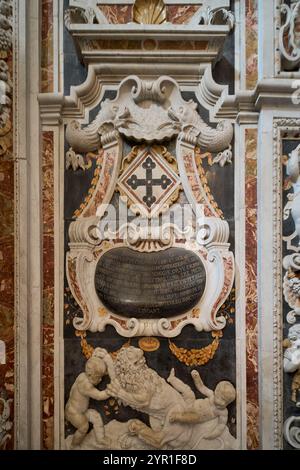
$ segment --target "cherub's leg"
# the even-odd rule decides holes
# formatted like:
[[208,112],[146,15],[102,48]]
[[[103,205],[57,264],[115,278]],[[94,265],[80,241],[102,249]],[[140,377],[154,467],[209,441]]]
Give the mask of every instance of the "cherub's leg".
[[74,433],[71,446],[74,447],[79,446],[82,442],[88,431],[89,427],[89,423],[87,417],[83,414],[75,414],[71,413],[67,418],[70,423],[78,430]]
[[170,417],[170,422],[176,422],[186,424],[196,424],[200,422],[201,422],[201,420],[197,414],[195,412],[191,411],[186,411],[182,412],[177,412],[173,413]]
[[95,432],[96,440],[101,445],[104,441],[105,435],[103,422],[100,413],[93,409],[88,409],[86,413],[86,416],[89,422],[93,424],[94,432]]
[[138,420],[132,420],[129,425],[129,432],[134,435],[135,435],[141,440],[147,444],[157,449],[161,448],[163,440],[165,436],[163,432],[158,432],[153,430],[148,426],[142,422]]
[[169,376],[167,380],[173,387],[183,395],[184,399],[193,402],[196,398],[194,393],[190,387],[182,381],[180,379],[176,378],[175,374],[174,369],[172,369]]

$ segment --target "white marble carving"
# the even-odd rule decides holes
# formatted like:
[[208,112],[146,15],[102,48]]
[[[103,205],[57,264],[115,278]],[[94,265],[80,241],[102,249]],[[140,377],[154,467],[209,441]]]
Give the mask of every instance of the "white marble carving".
[[[292,203],[291,204],[291,213],[295,224],[296,234],[299,238],[298,243],[299,249],[300,251],[300,144],[290,153],[287,165],[287,173],[292,181],[293,189],[294,193],[291,199]],[[300,2],[299,7],[300,9]]]
[[[67,256],[67,276],[70,288],[83,313],[83,317],[75,317],[74,326],[79,330],[103,331],[107,324],[113,325],[120,334],[126,337],[156,335],[171,337],[177,336],[185,325],[193,324],[198,331],[210,331],[224,328],[227,320],[217,313],[231,291],[234,277],[233,255],[229,250],[229,229],[227,221],[220,219],[206,193],[200,180],[195,161],[195,148],[198,144],[202,149],[216,153],[221,164],[231,160],[231,142],[233,135],[232,123],[221,121],[214,129],[206,124],[198,113],[196,102],[183,100],[178,84],[172,78],[164,76],[152,81],[141,80],[134,75],[121,81],[116,99],[105,101],[93,123],[82,129],[78,122],[72,120],[67,127],[66,137],[71,147],[68,153],[68,164],[77,167],[80,160],[80,153],[98,150],[102,145],[103,161],[97,185],[79,218],[70,225],[70,250]],[[201,309],[201,315],[195,315],[192,309],[184,314],[170,318],[150,319],[126,318],[108,311],[98,298],[93,281],[97,264],[101,256],[107,251],[122,246],[129,246],[139,251],[157,251],[171,246],[192,249],[201,259],[205,267],[208,282],[204,293],[196,308]],[[133,174],[141,182],[145,176],[139,165],[139,159],[156,154],[151,146],[134,156],[124,173],[118,174],[122,157],[122,137],[150,144],[155,141],[161,142],[177,137],[176,156],[178,176],[158,154],[156,164],[161,168],[160,173],[154,174],[154,179],[167,178],[166,195],[157,185],[152,192],[158,191],[156,199],[161,205],[141,216],[153,218],[167,210],[180,184],[186,194],[191,210],[197,217],[205,215],[194,229],[194,240],[190,234],[190,225],[186,226],[184,234],[169,224],[156,228],[136,229],[125,221],[114,238],[102,234],[100,229],[97,234],[94,227],[99,225],[116,188],[130,198],[130,207],[139,205],[145,196],[144,189],[134,188],[125,186],[124,179],[130,179]]]
[[293,448],[298,449],[300,450],[300,416],[291,416],[285,421],[284,426],[284,436],[286,440]]
[[299,391],[300,389],[299,377],[300,371],[300,324],[297,324],[290,327],[288,335],[289,347],[285,350],[284,355],[284,359],[283,368],[286,373],[291,373],[295,374],[293,378],[292,387],[292,400],[297,405],[295,406],[300,407]]
[[100,348],[96,348],[93,353],[92,357],[87,361],[84,372],[79,375],[72,386],[65,410],[65,417],[77,430],[74,434],[69,444],[70,448],[74,448],[81,445],[89,429],[89,423],[93,424],[93,431],[97,444],[101,447],[106,448],[110,445],[110,441],[106,438],[102,419],[100,414],[96,410],[89,408],[89,399],[100,400],[105,400],[111,396],[108,390],[99,391],[96,387],[102,380],[103,376],[109,372],[113,376],[112,362],[111,358],[106,351]]
[[208,5],[205,10],[200,10],[199,13],[194,15],[191,22],[192,23],[198,22],[198,24],[211,25],[228,25],[232,30],[235,22],[234,14],[230,11],[229,11],[224,8],[212,8]]
[[298,2],[293,2],[291,7],[284,3],[280,6],[282,15],[284,18],[284,22],[280,29],[279,34],[279,48],[282,58],[282,63],[283,69],[288,71],[295,70],[299,69],[300,61],[300,1],[296,1]]
[[70,0],[69,4],[70,6],[65,11],[65,24],[68,30],[72,24],[95,24],[93,23],[105,24],[109,22],[105,16],[97,6],[97,0]]
[[11,436],[9,432],[12,428],[13,424],[11,420],[10,419],[10,408],[12,400],[13,399],[6,399],[2,396],[0,396],[0,411],[1,409],[0,416],[0,445],[1,449],[5,449],[5,442],[11,438]]
[[[112,366],[113,372],[111,383],[107,387],[107,391],[125,405],[149,415],[150,427],[136,419],[121,423],[117,421],[112,421],[105,426],[105,434],[111,443],[111,448],[136,450],[141,449],[233,449],[237,447],[236,439],[231,435],[227,426],[228,415],[227,410],[228,404],[235,400],[235,388],[228,382],[220,382],[213,391],[205,387],[198,373],[193,370],[192,375],[196,389],[206,397],[197,399],[192,389],[176,377],[173,369],[167,381],[155,371],[147,366],[142,349],[131,346],[120,350]],[[97,443],[95,431],[93,429],[82,441],[79,449],[96,449],[102,447]],[[74,437],[70,436],[67,439],[68,443]]]
[[116,130],[122,135],[139,142],[144,141],[148,143],[157,142],[170,139],[177,136],[182,132],[189,135],[191,139],[205,151],[218,152],[229,150],[233,135],[233,125],[228,121],[220,121],[215,129],[205,123],[197,111],[197,104],[192,101],[188,102],[182,99],[178,85],[171,77],[163,76],[154,81],[148,81],[142,80],[135,76],[130,76],[123,80],[120,85],[117,97],[113,100],[107,100],[102,103],[101,108],[97,116],[91,124],[82,129],[78,122],[73,121],[67,126],[66,138],[74,152],[86,152],[96,150],[101,144],[101,135],[109,131]]

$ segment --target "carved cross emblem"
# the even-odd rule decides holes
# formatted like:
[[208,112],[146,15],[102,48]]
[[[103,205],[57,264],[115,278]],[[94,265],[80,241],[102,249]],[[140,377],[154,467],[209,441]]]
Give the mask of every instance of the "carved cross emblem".
[[146,190],[146,195],[142,198],[146,205],[150,208],[156,202],[156,198],[153,193],[153,186],[159,186],[163,189],[165,189],[172,184],[172,180],[164,174],[159,178],[153,178],[153,171],[157,165],[153,159],[149,155],[142,165],[146,172],[145,178],[139,179],[136,174],[131,175],[131,177],[127,180],[127,184],[134,190],[141,186],[145,186]]
[[151,148],[142,151],[140,155],[130,164],[126,171],[122,176],[118,183],[120,188],[128,197],[133,204],[138,205],[144,214],[150,217],[159,212],[163,205],[168,200],[179,184],[179,179],[175,172],[168,165],[163,158]]

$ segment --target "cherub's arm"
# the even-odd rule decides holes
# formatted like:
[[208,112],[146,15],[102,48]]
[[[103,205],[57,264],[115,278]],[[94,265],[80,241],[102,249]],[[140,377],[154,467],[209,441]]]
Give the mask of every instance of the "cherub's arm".
[[107,373],[112,381],[113,380],[115,379],[115,374],[113,360],[111,356],[107,351],[107,350],[103,348],[98,347],[94,349],[93,356],[98,357],[104,361],[106,365],[107,369]]
[[167,380],[176,390],[182,394],[185,399],[190,399],[195,400],[196,398],[194,393],[189,386],[175,376],[175,372],[173,367],[172,369],[169,376]]
[[214,392],[212,390],[205,386],[198,372],[199,371],[193,370],[191,373],[196,389],[205,396],[209,398],[213,396],[214,394]]
[[211,440],[212,440],[220,436],[224,431],[227,425],[228,417],[228,412],[226,408],[219,416],[218,418],[218,422],[216,426],[213,430],[209,435],[204,438]]
[[105,400],[111,396],[111,395],[108,390],[109,389],[106,389],[102,391],[99,390],[95,387],[87,380],[80,384],[80,392],[84,395],[96,400]]

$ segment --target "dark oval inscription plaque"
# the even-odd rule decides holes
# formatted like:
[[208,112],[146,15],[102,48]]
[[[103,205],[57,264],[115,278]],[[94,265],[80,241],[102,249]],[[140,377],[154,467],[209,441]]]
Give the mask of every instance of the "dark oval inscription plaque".
[[126,248],[115,248],[104,254],[100,259],[96,267],[95,282],[96,291],[101,301],[110,311],[128,318],[159,318],[179,315],[193,308],[201,298],[205,288],[206,276],[203,264],[199,257],[195,254],[182,248],[171,248],[162,252],[142,253]]

